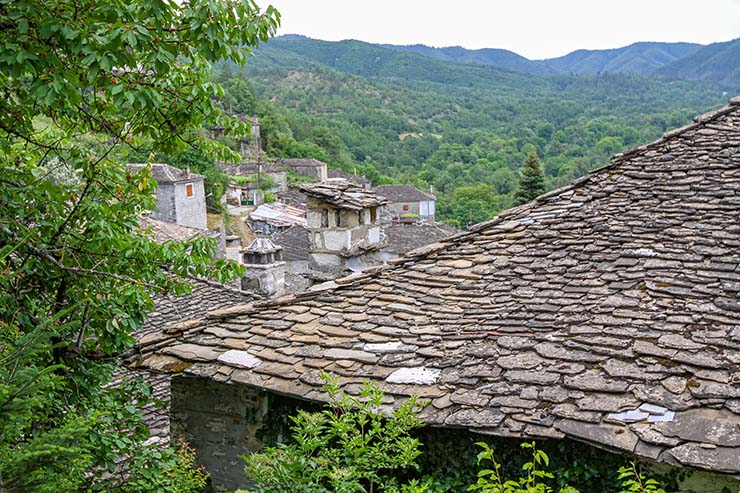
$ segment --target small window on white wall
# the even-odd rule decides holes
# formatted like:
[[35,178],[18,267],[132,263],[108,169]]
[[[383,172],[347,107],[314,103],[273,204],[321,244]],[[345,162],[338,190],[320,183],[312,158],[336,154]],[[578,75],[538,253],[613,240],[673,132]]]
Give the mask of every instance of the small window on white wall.
[[193,184],[187,184],[186,187],[186,196],[187,198],[191,198],[194,197],[194,188]]

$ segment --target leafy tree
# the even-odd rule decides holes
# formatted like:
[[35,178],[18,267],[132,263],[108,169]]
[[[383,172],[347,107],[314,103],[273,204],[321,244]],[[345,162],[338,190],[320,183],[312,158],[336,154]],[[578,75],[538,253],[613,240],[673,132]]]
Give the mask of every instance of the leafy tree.
[[[121,163],[138,148],[151,148],[155,152],[175,152],[202,139],[198,133],[205,124],[222,123],[233,135],[245,131],[244,125],[223,116],[213,102],[222,90],[211,81],[210,62],[225,59],[245,62],[245,49],[267,39],[276,29],[280,15],[270,7],[263,12],[250,0],[171,1],[115,0],[28,0],[20,2],[0,1],[0,198],[0,477],[0,492],[111,491],[192,491],[201,488],[205,477],[192,468],[192,456],[145,445],[148,434],[137,407],[149,399],[148,391],[133,383],[108,387],[115,359],[133,344],[132,334],[153,307],[152,296],[161,293],[183,294],[188,291],[187,275],[209,275],[221,280],[239,274],[233,264],[214,260],[215,243],[202,238],[185,243],[156,244],[151,233],[138,228],[138,214],[154,205],[155,183],[148,169],[134,175]],[[220,150],[215,142],[203,144],[210,153]]]
[[516,204],[522,204],[532,200],[545,192],[544,174],[538,157],[535,151],[530,151],[522,168],[522,176],[515,198]]

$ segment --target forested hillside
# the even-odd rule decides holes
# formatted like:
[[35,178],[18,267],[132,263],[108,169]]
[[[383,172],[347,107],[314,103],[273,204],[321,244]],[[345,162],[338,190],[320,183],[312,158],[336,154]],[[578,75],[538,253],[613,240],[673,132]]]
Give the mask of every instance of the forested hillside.
[[[439,200],[439,216],[462,226],[484,220],[512,204],[520,178],[520,169],[529,151],[535,150],[544,166],[547,189],[566,183],[593,168],[607,164],[612,154],[658,137],[666,130],[686,124],[692,116],[722,105],[730,97],[723,87],[709,83],[622,74],[536,76],[485,65],[452,62],[357,41],[329,42],[294,37],[277,39],[257,51],[244,74],[233,67],[219,67],[233,110],[258,114],[262,119],[263,146],[269,154],[324,159],[332,165],[367,174],[374,182],[401,181],[425,189],[433,185]],[[240,106],[238,97],[247,101]]]
[[715,81],[736,89],[740,87],[740,38],[732,41],[712,44],[701,48],[690,55],[660,69],[657,73],[667,77],[700,80]]

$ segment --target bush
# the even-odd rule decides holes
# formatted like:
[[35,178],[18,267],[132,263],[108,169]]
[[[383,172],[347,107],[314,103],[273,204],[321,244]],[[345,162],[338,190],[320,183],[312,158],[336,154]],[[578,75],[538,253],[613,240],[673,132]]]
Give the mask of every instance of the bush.
[[407,492],[423,492],[418,483],[411,481],[406,484],[399,482],[398,477],[407,471],[417,469],[416,460],[421,453],[419,441],[409,434],[412,430],[423,425],[415,416],[421,407],[416,398],[408,399],[392,414],[384,415],[383,394],[374,384],[365,383],[360,392],[360,397],[353,397],[339,391],[336,378],[322,373],[322,377],[327,383],[324,388],[332,399],[323,411],[311,413],[300,410],[297,416],[291,418],[294,424],[291,428],[293,443],[269,447],[258,453],[245,457],[247,475],[259,484],[253,491],[262,493]]

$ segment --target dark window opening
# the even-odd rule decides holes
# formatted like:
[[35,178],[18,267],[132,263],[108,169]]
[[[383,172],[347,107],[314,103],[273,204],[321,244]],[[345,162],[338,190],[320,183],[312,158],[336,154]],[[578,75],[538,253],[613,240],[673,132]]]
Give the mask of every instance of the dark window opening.
[[321,213],[321,228],[325,228],[329,227],[328,210],[329,209],[323,209]]
[[337,227],[340,227],[341,225],[341,211],[338,209],[337,208],[334,212],[335,218],[335,223]]

